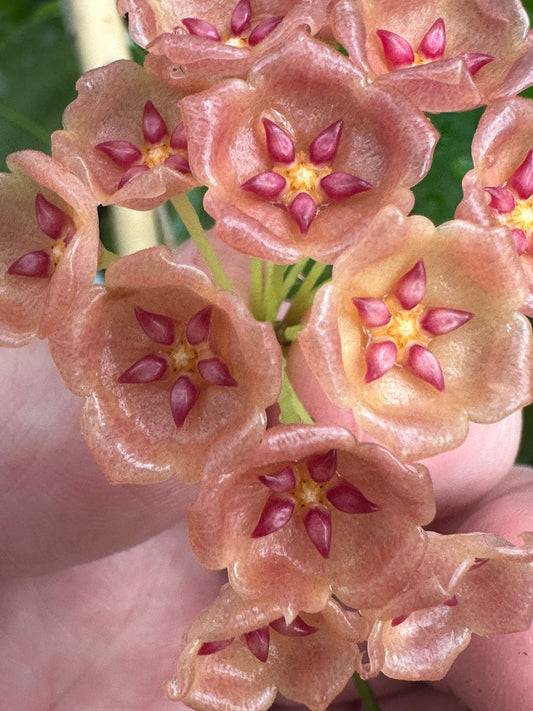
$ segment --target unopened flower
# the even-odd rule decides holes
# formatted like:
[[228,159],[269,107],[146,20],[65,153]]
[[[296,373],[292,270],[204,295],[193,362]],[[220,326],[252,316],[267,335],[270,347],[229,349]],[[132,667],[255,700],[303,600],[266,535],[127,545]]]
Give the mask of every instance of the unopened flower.
[[7,163],[12,172],[0,175],[0,211],[2,230],[0,242],[1,267],[0,284],[0,344],[8,346],[21,346],[36,337],[45,338],[58,327],[62,327],[71,316],[73,303],[79,291],[91,284],[95,277],[100,246],[96,202],[85,186],[73,175],[50,157],[35,151],[23,151],[8,156]]
[[[177,194],[199,185],[191,173],[187,157],[187,143],[178,103],[180,97],[158,78],[132,61],[120,60],[107,66],[92,70],[83,75],[77,83],[78,97],[66,109],[63,120],[64,130],[55,132],[52,137],[53,156],[65,164],[88,184],[101,204],[117,204],[136,209],[150,209],[156,207]],[[206,88],[205,80],[195,88]]]
[[304,704],[313,711],[324,711],[361,665],[357,642],[365,639],[369,628],[356,611],[347,610],[330,598],[322,610],[316,614],[301,613],[286,620],[284,610],[276,601],[263,596],[255,599],[241,599],[230,586],[226,585],[213,605],[194,621],[187,635],[187,644],[178,661],[176,678],[167,684],[167,693],[170,699],[204,711],[219,711],[225,707],[236,711],[266,711],[272,704],[278,691],[291,700]]
[[387,451],[376,445],[358,443],[342,428],[295,426],[277,426],[267,431],[260,446],[254,454],[231,469],[205,480],[188,512],[189,532],[192,548],[202,563],[211,568],[227,568],[231,583],[242,595],[267,597],[279,601],[290,614],[300,610],[317,611],[323,608],[332,592],[353,607],[364,607],[372,600],[386,600],[405,583],[425,550],[424,532],[418,527],[429,522],[435,513],[430,481],[424,468],[407,469]]
[[503,0],[496,4],[482,0],[438,0],[430,5],[420,0],[408,4],[387,0],[377,3],[370,0],[338,0],[331,6],[330,19],[334,35],[348,51],[352,61],[377,83],[400,91],[422,110],[432,112],[468,110],[502,97],[513,96],[533,83],[532,59],[533,55],[527,12],[518,0]]
[[360,76],[347,59],[324,44],[303,34],[294,34],[292,41],[254,66],[246,82],[235,79],[220,83],[214,89],[182,99],[182,112],[189,139],[189,158],[194,174],[209,187],[203,204],[216,221],[216,235],[239,251],[280,263],[292,263],[307,255],[328,264],[357,239],[362,228],[384,204],[393,203],[407,212],[414,202],[410,188],[426,174],[437,135],[424,116],[396,95],[370,87],[364,87]]
[[380,611],[362,611],[363,617],[368,620],[375,620],[368,641],[368,677],[381,672],[393,678],[412,680],[437,680],[444,676],[457,656],[468,644],[472,634],[488,636],[517,632],[528,628],[533,618],[533,534],[523,534],[526,544],[525,548],[516,548],[500,536],[479,533],[442,536],[435,533],[429,533],[429,547],[423,562],[406,589]]
[[257,443],[265,427],[265,409],[278,399],[280,385],[280,350],[270,325],[256,322],[236,294],[219,290],[205,274],[197,269],[176,264],[167,248],[152,248],[116,261],[107,269],[105,287],[95,286],[86,292],[78,307],[76,321],[50,341],[51,351],[60,372],[73,392],[86,398],[82,416],[82,429],[95,457],[110,480],[140,482],[162,480],[174,474],[183,481],[196,481],[209,464],[216,467]]
[[472,155],[475,168],[468,172],[463,181],[464,198],[457,209],[456,216],[486,226],[504,225],[508,228],[517,250],[529,287],[527,299],[522,307],[524,314],[533,315],[533,100],[518,97],[496,103],[488,107],[481,118],[472,142]]
[[529,402],[533,391],[531,364],[533,344],[530,325],[518,311],[525,296],[525,282],[514,246],[503,228],[488,230],[459,220],[435,228],[425,217],[406,217],[391,207],[380,212],[358,244],[335,263],[332,281],[316,295],[308,325],[298,336],[306,360],[330,399],[338,406],[352,408],[357,426],[406,460],[420,459],[458,446],[466,436],[469,420],[483,423],[494,422]]

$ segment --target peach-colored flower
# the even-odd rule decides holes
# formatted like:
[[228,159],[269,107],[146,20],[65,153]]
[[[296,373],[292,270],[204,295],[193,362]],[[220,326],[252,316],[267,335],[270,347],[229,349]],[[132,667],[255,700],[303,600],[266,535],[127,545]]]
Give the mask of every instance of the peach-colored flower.
[[528,628],[533,618],[533,533],[522,534],[527,546],[517,549],[498,535],[477,533],[444,536],[429,532],[429,546],[423,562],[408,588],[380,611],[362,611],[363,618],[374,622],[368,641],[369,662],[365,676],[373,676],[380,672],[394,678],[410,680],[437,680],[444,676],[457,656],[468,644],[472,634],[488,636],[517,632]]
[[0,175],[1,218],[2,230],[0,242],[1,267],[0,284],[0,344],[7,346],[22,346],[36,337],[44,338],[66,322],[71,314],[73,302],[78,292],[92,283],[96,273],[100,246],[96,202],[84,185],[61,165],[46,155],[35,151],[22,151],[7,157],[7,163],[12,173]]
[[333,33],[348,52],[353,62],[377,83],[400,91],[422,110],[432,112],[468,110],[503,97],[513,96],[533,83],[533,48],[529,31],[528,15],[519,0],[502,0],[497,3],[486,0],[437,0],[431,4],[418,0],[407,4],[389,0],[338,0],[331,7],[330,17]]
[[488,230],[463,221],[452,221],[436,228],[425,217],[406,217],[390,206],[378,215],[359,242],[334,265],[332,282],[323,287],[315,299],[307,327],[298,335],[307,363],[334,404],[352,409],[357,426],[409,462],[459,446],[466,436],[469,420],[483,423],[494,422],[530,402],[533,392],[531,365],[533,343],[530,324],[518,311],[525,296],[525,282],[514,245],[504,228]]
[[129,31],[135,41],[149,50],[148,67],[164,67],[177,78],[181,75],[197,75],[202,74],[245,77],[254,62],[286,43],[295,28],[304,26],[314,35],[326,22],[326,0],[221,0],[206,2],[206,0],[181,0],[177,2],[155,2],[151,0],[119,0],[118,9],[123,14],[128,13]]
[[[101,204],[117,204],[136,209],[152,209],[179,193],[184,192],[199,185],[191,173],[187,157],[187,144],[178,103],[180,97],[156,76],[130,60],[120,60],[106,66],[89,71],[80,78],[77,83],[78,97],[67,107],[63,118],[64,130],[56,131],[52,137],[53,156],[62,162],[87,183]],[[207,81],[184,83],[181,92],[191,91],[206,87]]]
[[50,341],[51,352],[61,374],[72,391],[86,398],[82,416],[82,428],[91,450],[108,478],[114,482],[146,482],[166,479],[173,474],[185,481],[196,481],[209,466],[219,467],[258,442],[266,424],[265,409],[278,399],[281,378],[280,351],[271,325],[256,322],[236,294],[219,290],[204,273],[194,268],[176,264],[167,248],[152,248],[115,261],[106,272],[106,286],[95,286],[87,291],[77,308],[77,319]]
[[202,711],[219,711],[228,707],[235,711],[266,711],[272,704],[278,691],[291,700],[304,704],[313,711],[323,711],[344,687],[356,669],[362,668],[357,641],[365,639],[368,628],[358,613],[344,608],[330,598],[322,611],[313,614],[301,613],[286,621],[283,608],[276,602],[268,598],[242,599],[226,584],[213,605],[194,621],[187,635],[187,644],[178,661],[176,678],[167,684],[167,694],[171,700],[180,701]]
[[357,239],[361,229],[383,205],[391,203],[408,212],[414,202],[410,189],[428,171],[437,134],[424,116],[396,95],[370,87],[364,87],[360,76],[344,56],[304,33],[296,33],[287,45],[255,64],[246,82],[236,79],[220,83],[214,89],[184,98],[181,105],[188,138],[190,164],[197,178],[209,186],[204,205],[216,221],[216,235],[239,251],[280,263],[294,263],[306,255],[328,264]]
[[294,425],[273,427],[267,431],[258,450],[232,468],[208,479],[201,485],[198,497],[188,510],[190,541],[195,554],[209,568],[228,568],[230,582],[242,595],[275,599],[291,614],[301,610],[320,611],[332,592],[353,607],[363,607],[378,599],[387,600],[404,585],[425,551],[425,536],[419,526],[428,523],[434,515],[434,504],[429,477],[424,467],[406,468],[387,451],[377,445],[358,443],[345,429]]
[[533,316],[533,101],[525,98],[513,98],[490,105],[481,118],[472,142],[472,153],[474,168],[465,175],[463,182],[464,197],[456,212],[456,217],[487,226],[504,225],[508,227],[515,243],[528,282],[529,292],[521,311]]

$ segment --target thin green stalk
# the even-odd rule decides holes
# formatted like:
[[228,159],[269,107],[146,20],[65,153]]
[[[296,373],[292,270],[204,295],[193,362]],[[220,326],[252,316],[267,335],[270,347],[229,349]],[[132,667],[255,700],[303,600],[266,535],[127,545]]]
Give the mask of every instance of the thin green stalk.
[[356,686],[360,699],[364,711],[380,711],[378,703],[368,682],[364,681],[356,671],[353,676],[353,680]]
[[213,277],[219,286],[223,289],[234,290],[233,285],[217,255],[200,222],[198,215],[190,201],[186,192],[175,196],[171,201],[173,205],[210,270]]
[[299,322],[302,316],[312,303],[312,294],[318,280],[326,267],[322,263],[316,262],[312,267],[294,298],[290,308],[285,317],[284,323],[287,327]]
[[305,258],[288,268],[283,280],[282,288],[280,292],[280,303],[284,301],[298,279],[307,262],[309,261],[308,258]]
[[251,284],[252,300],[252,313],[256,320],[263,321],[265,317],[264,311],[263,292],[262,260],[256,257],[251,257],[250,260]]

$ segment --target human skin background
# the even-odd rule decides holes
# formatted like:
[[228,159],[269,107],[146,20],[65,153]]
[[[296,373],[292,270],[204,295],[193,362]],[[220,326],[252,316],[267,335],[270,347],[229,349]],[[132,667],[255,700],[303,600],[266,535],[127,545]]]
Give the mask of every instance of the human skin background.
[[[206,570],[194,559],[188,545],[184,513],[187,502],[194,496],[194,488],[172,481],[146,486],[108,484],[94,462],[80,434],[78,419],[80,400],[66,390],[51,361],[45,342],[36,342],[24,348],[0,352],[0,430],[2,434],[0,481],[0,695],[6,708],[16,711],[184,711],[188,707],[165,700],[162,684],[172,677],[184,633],[194,616],[214,600],[224,574]],[[448,690],[458,693],[474,711],[519,711],[533,695],[533,674],[531,664],[533,632],[476,640],[459,658],[438,690],[423,684],[410,684],[381,679],[370,682],[380,696],[381,711],[458,711],[465,708]],[[520,531],[533,529],[533,492],[529,470],[521,467],[502,480],[497,491],[488,492],[484,470],[477,472],[480,496],[485,496],[484,502],[440,525],[452,530],[481,530],[498,532],[518,544]],[[351,686],[333,707],[339,711],[357,711]],[[494,436],[483,444],[478,437],[469,455],[475,463],[479,447],[494,447]],[[273,708],[279,711],[290,707],[280,700]]]

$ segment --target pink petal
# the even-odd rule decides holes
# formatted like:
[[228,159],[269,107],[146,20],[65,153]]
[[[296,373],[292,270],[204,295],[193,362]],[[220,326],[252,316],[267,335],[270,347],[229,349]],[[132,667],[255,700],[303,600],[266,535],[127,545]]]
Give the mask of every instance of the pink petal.
[[396,362],[397,354],[397,349],[395,343],[387,340],[370,343],[366,351],[366,361],[367,369],[364,382],[369,383],[379,378],[390,370]]
[[505,188],[501,187],[487,187],[483,189],[491,196],[490,206],[498,211],[498,212],[503,213],[511,212],[515,207],[515,200],[511,192]]
[[527,200],[533,193],[533,150],[529,150],[525,159],[519,167],[515,171],[507,183],[514,189],[522,199]]
[[410,270],[399,279],[394,288],[393,291],[403,308],[408,310],[413,308],[420,303],[425,293],[427,280],[425,268],[423,260],[419,260]]
[[304,519],[304,526],[311,541],[322,557],[327,559],[330,555],[332,526],[331,528],[331,518],[329,512],[317,507],[313,507],[307,513]]
[[133,166],[126,171],[119,182],[117,189],[119,190],[125,186],[129,182],[133,179],[146,172],[150,170],[148,166],[143,164],[144,165],[137,165]]
[[147,311],[136,305],[134,309],[137,320],[145,334],[154,342],[166,345],[171,345],[174,341],[174,321],[169,317],[160,314],[152,313]]
[[283,493],[289,491],[295,487],[296,481],[292,467],[288,466],[276,473],[259,476],[260,481],[271,490],[278,493]]
[[483,66],[484,66],[494,60],[494,57],[491,55],[480,53],[470,52],[466,52],[459,55],[465,62],[468,70],[473,77]]
[[254,656],[261,662],[266,662],[268,658],[270,637],[269,628],[267,627],[263,627],[245,634],[245,640],[248,647]]
[[344,479],[340,484],[328,490],[326,495],[331,504],[340,511],[351,514],[363,514],[372,513],[380,510],[380,507],[367,499],[357,488]]
[[325,453],[312,456],[307,459],[307,467],[310,475],[313,480],[318,483],[322,483],[330,480],[335,475],[337,468],[337,453],[335,449],[331,449]]
[[316,632],[317,628],[310,626],[298,615],[291,623],[287,624],[283,617],[277,619],[271,622],[270,625],[275,631],[282,635],[292,637],[297,637],[308,636]]
[[283,16],[274,16],[261,22],[253,29],[248,38],[248,43],[251,47],[255,46],[265,39],[278,25],[283,20]]
[[118,379],[118,383],[147,383],[157,381],[163,377],[168,367],[168,364],[165,358],[156,354],[149,354],[136,362],[120,375]]
[[279,530],[285,526],[289,521],[293,514],[295,503],[292,499],[282,499],[271,496],[267,501],[264,507],[257,525],[251,535],[252,538],[259,538]]
[[523,230],[516,228],[511,230],[511,234],[517,250],[518,255],[522,255],[526,251],[528,244],[526,235]]
[[143,135],[146,142],[153,144],[160,144],[166,136],[168,136],[169,132],[166,124],[159,112],[151,101],[147,101],[143,109],[142,127]]
[[321,178],[320,185],[328,197],[333,200],[340,200],[345,199],[354,195],[371,189],[372,185],[360,178],[349,173],[341,172],[333,172]]
[[233,35],[239,35],[249,27],[252,10],[250,0],[239,0],[232,13],[230,27]]
[[440,59],[444,54],[446,42],[446,35],[445,24],[443,18],[438,18],[426,33],[423,38],[419,46],[418,51],[419,54],[426,59],[433,60]]
[[48,278],[51,274],[51,258],[49,253],[43,250],[39,250],[27,253],[16,260],[7,270],[8,274],[28,277],[41,278]]
[[300,192],[292,201],[288,209],[289,213],[298,225],[299,229],[302,234],[307,234],[310,226],[317,214],[318,209],[312,197],[307,192]]
[[172,149],[177,150],[183,150],[187,149],[187,139],[183,122],[180,122],[174,129],[171,136],[170,145]]
[[192,35],[205,39],[216,41],[221,41],[220,35],[215,27],[210,23],[201,19],[195,18],[183,18],[182,23]]
[[228,638],[230,639],[218,640],[204,643],[200,648],[197,653],[199,655],[207,655],[215,653],[220,651],[226,648],[233,642],[234,638]]
[[116,140],[103,142],[95,146],[96,149],[104,153],[118,166],[123,168],[127,168],[143,157],[139,149],[134,145],[128,141]]
[[421,321],[422,328],[432,335],[442,335],[453,331],[471,320],[475,316],[471,312],[453,309],[443,308],[433,308],[426,311]]
[[198,361],[197,366],[198,371],[203,378],[209,383],[215,385],[229,387],[237,387],[237,382],[231,375],[226,364],[216,358],[211,358]]
[[352,302],[357,308],[359,317],[363,325],[369,328],[383,326],[387,324],[391,319],[391,314],[385,303],[380,299],[369,297],[353,297]]
[[170,395],[170,406],[174,421],[178,429],[182,427],[187,417],[195,403],[199,394],[198,390],[187,376],[180,376],[172,388]]
[[35,213],[37,222],[41,231],[53,239],[59,238],[65,226],[70,218],[59,208],[50,202],[39,192],[35,199]]
[[174,170],[181,173],[187,174],[191,173],[190,166],[187,159],[183,156],[179,154],[176,154],[169,156],[165,159],[164,164]]
[[344,120],[338,120],[330,125],[325,129],[314,139],[309,148],[309,153],[311,162],[317,165],[333,161],[336,156],[341,135],[344,124]]
[[198,345],[199,343],[207,341],[210,329],[210,323],[212,311],[212,307],[208,306],[193,315],[188,321],[186,329],[186,337],[188,342],[192,345]]
[[382,43],[386,61],[390,68],[393,69],[412,65],[414,61],[414,52],[409,42],[398,34],[390,31],[378,29],[376,32]]
[[272,201],[277,199],[285,188],[287,183],[285,178],[281,175],[275,172],[264,172],[254,176],[241,185],[241,189],[252,192],[267,200]]
[[291,138],[287,132],[269,119],[264,118],[262,122],[265,130],[267,150],[272,160],[277,162],[289,164],[293,162],[295,158],[295,150],[293,142]]
[[433,386],[438,390],[442,392],[445,387],[443,373],[438,359],[426,348],[418,344],[414,344],[409,347],[408,356],[405,365],[408,370],[416,376]]

